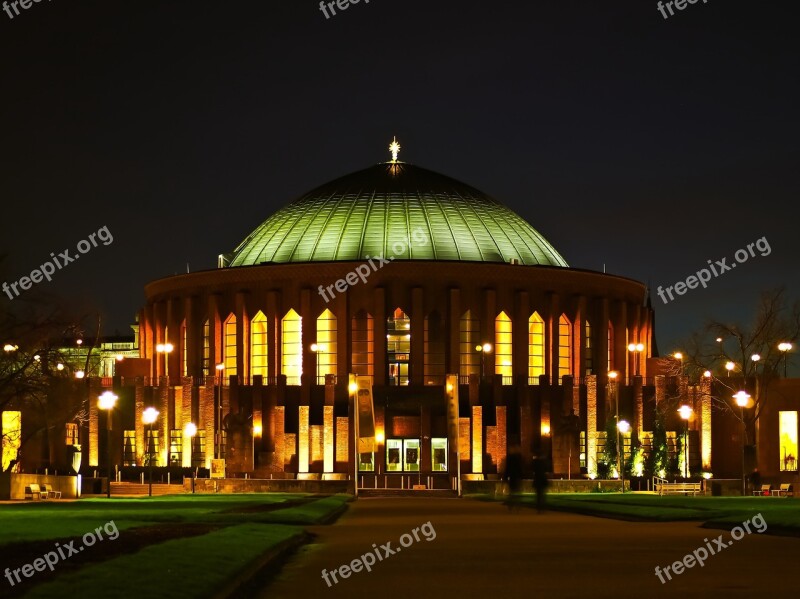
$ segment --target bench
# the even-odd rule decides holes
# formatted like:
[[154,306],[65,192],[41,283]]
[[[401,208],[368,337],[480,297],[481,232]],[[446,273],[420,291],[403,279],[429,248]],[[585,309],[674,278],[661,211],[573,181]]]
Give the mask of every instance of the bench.
[[788,483],[784,484],[781,484],[779,489],[773,489],[771,492],[772,496],[785,497],[793,496],[793,489],[792,484]]
[[666,482],[660,482],[656,484],[656,491],[659,495],[680,494],[686,495],[691,493],[693,496],[702,492],[702,483],[698,482],[691,483],[679,482],[672,483]]
[[771,496],[772,486],[771,484],[762,484],[759,490],[753,490],[753,496]]
[[46,492],[42,492],[38,484],[33,483],[25,486],[25,499],[28,499],[30,497],[31,500],[38,499],[45,499],[47,495]]
[[52,486],[48,484],[43,484],[45,495],[46,493],[46,498],[50,499],[54,498],[57,499],[61,499],[61,491],[54,490]]

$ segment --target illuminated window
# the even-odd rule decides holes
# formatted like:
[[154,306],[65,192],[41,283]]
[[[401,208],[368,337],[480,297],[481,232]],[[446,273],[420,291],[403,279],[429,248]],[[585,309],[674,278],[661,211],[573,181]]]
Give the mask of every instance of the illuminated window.
[[326,374],[337,375],[337,320],[334,314],[327,308],[317,319],[317,340],[318,350],[317,355],[318,373],[317,371],[318,384],[324,384]]
[[529,356],[528,375],[530,384],[539,384],[539,376],[545,375],[544,362],[544,322],[538,312],[534,312],[529,319]]
[[387,355],[388,377],[389,385],[408,385],[410,381],[409,373],[411,344],[410,319],[402,309],[396,307],[392,316],[387,321]]
[[206,446],[205,429],[198,429],[196,435],[192,439],[192,466],[194,467],[201,466],[205,461]]
[[798,443],[798,411],[780,411],[779,416],[780,466],[780,471],[797,471]]
[[359,453],[358,457],[359,467],[359,471],[372,472],[375,470],[374,453],[370,452],[365,453]]
[[209,320],[205,320],[203,327],[203,336],[202,340],[203,344],[202,359],[202,368],[203,376],[210,376],[210,324]]
[[424,325],[424,384],[429,385],[443,385],[445,374],[445,331],[442,319],[438,311],[435,311],[425,318]]
[[585,323],[585,374],[589,375],[593,373],[593,357],[592,350],[593,352],[592,339],[592,328],[588,319]]
[[136,430],[125,430],[123,440],[123,465],[127,467],[136,466]]
[[149,427],[145,429],[146,437],[145,443],[146,445],[146,450],[144,458],[144,465],[147,466],[151,464],[154,466],[159,466],[158,450],[160,443],[160,432],[158,429]]
[[268,325],[267,318],[260,310],[251,321],[251,378],[258,375],[263,376],[265,385],[267,383],[268,371]]
[[462,316],[460,320],[460,376],[465,377],[472,375],[481,375],[481,354],[475,350],[476,346],[481,345],[480,332],[480,324],[478,318],[473,318],[470,310],[467,310]]
[[610,372],[613,370],[614,356],[614,341],[613,328],[610,320],[608,324],[607,339],[607,343],[608,347],[607,352],[607,371]]
[[431,438],[432,464],[432,470],[435,472],[447,472],[447,438]]
[[572,375],[572,347],[571,322],[563,313],[559,320],[559,361],[558,366],[559,382],[563,376]]
[[183,437],[183,432],[178,429],[170,430],[170,433],[169,466],[182,466],[182,461]]
[[67,446],[73,446],[79,444],[78,439],[78,425],[75,423],[65,423],[65,441]]
[[362,376],[373,376],[374,332],[373,317],[361,309],[352,319],[352,366],[354,374]]
[[224,324],[224,354],[225,378],[227,381],[229,376],[235,376],[237,373],[237,321],[235,315],[231,314]]
[[188,357],[187,336],[187,332],[186,321],[184,320],[181,325],[181,342],[182,364],[182,372],[184,377],[188,376]]
[[302,344],[302,319],[293,308],[284,317],[282,321],[282,372],[287,378],[287,385],[300,385],[302,370],[303,351]]
[[503,376],[503,384],[512,384],[512,324],[511,320],[505,312],[501,312],[497,317],[495,321],[495,373]]

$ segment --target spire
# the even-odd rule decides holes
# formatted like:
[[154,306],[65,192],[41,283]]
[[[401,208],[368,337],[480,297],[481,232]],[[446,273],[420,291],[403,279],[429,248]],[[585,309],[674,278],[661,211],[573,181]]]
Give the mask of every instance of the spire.
[[396,136],[393,136],[393,142],[390,144],[389,149],[392,155],[392,162],[397,163],[398,154],[401,148],[400,144],[396,141]]

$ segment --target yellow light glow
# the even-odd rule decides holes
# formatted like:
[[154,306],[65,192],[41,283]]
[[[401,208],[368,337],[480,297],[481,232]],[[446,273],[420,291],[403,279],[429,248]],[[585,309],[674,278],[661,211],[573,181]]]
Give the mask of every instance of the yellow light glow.
[[710,378],[712,375],[711,371],[707,370],[703,373],[703,377]]
[[390,144],[389,149],[392,155],[392,162],[397,162],[399,152],[401,148],[400,144],[397,141],[395,136],[392,143]]
[[383,431],[377,431],[376,434],[375,438],[377,443],[379,444],[383,444],[385,440],[385,436]]
[[634,343],[630,343],[628,346],[628,350],[632,352],[636,350],[636,346]]
[[732,396],[736,402],[737,406],[742,407],[742,408],[747,407],[749,401],[751,397],[746,391],[741,390]]
[[682,360],[683,359],[683,355],[681,352],[677,352],[673,354],[674,358],[678,360]]
[[726,370],[730,371],[734,370],[735,366],[734,362],[728,361],[725,365]]
[[220,372],[224,370],[225,366],[223,363],[220,363],[215,365],[216,370]]
[[75,372],[75,378],[78,379],[82,379],[85,377],[85,373],[83,370],[79,370]]
[[351,382],[353,383],[350,383],[348,388],[350,393],[352,394],[356,392],[358,390],[358,386],[355,382]]
[[76,342],[79,346],[83,344],[83,340],[82,339],[78,339]]
[[551,429],[551,427],[547,424],[543,424],[541,427],[541,434],[547,436],[545,435],[550,435]]
[[690,406],[686,405],[682,405],[678,410],[681,418],[685,420],[689,420],[692,416],[693,410]]
[[453,386],[451,383],[448,383],[446,386],[447,393],[448,392],[452,392],[454,387]]
[[619,373],[616,371],[610,371],[608,374],[609,379],[614,380],[618,377]]
[[491,352],[492,348],[492,345],[488,343],[484,343],[482,347],[483,352]]
[[113,409],[118,399],[117,395],[110,391],[106,391],[100,395],[98,399],[98,407],[103,410],[109,410]]
[[197,426],[193,423],[190,422],[185,425],[184,432],[185,436],[190,437],[194,437],[197,433]]
[[620,433],[625,434],[626,434],[630,431],[631,427],[629,422],[624,420],[620,420],[622,421],[619,421],[617,427]]
[[254,425],[253,428],[253,432],[254,436],[259,437],[262,435],[263,431],[263,427],[260,425]]
[[21,411],[3,411],[1,415],[2,429],[2,454],[0,466],[0,471],[5,471],[11,460],[17,459],[17,452],[21,445]]
[[58,363],[56,367],[57,369],[57,370],[61,371],[65,368],[63,363]]
[[10,344],[5,344],[3,348],[5,352],[12,352],[17,351],[18,347],[18,346]]
[[117,354],[116,357],[116,361],[120,362],[124,360],[124,356],[121,354]]
[[149,407],[143,411],[142,419],[143,423],[147,425],[154,423],[157,419],[159,415],[159,411],[152,407]]

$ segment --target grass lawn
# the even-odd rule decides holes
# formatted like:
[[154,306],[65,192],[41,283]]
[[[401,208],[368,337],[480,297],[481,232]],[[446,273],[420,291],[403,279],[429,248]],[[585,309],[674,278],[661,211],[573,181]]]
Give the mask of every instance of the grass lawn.
[[[768,526],[776,530],[800,532],[800,500],[794,498],[748,497],[662,496],[633,493],[572,493],[547,494],[548,507],[587,515],[656,521],[698,520],[713,526],[729,525],[733,526],[761,512]],[[525,495],[523,502],[534,505],[535,495]]]
[[[73,540],[78,549],[84,535],[113,520],[119,532],[117,539],[106,538],[84,552],[59,561],[53,571],[36,572],[15,585],[11,593],[45,597],[72,595],[68,590],[80,590],[84,596],[126,597],[131,595],[131,581],[135,581],[137,597],[209,597],[257,563],[270,549],[292,540],[300,542],[306,537],[302,526],[330,521],[343,511],[351,497],[346,495],[325,496],[277,494],[206,495],[202,494],[133,498],[93,498],[70,502],[30,502],[0,506],[0,561],[4,567],[19,568],[53,550],[56,542],[65,545]],[[8,583],[0,579],[0,587]]]

